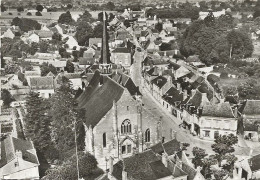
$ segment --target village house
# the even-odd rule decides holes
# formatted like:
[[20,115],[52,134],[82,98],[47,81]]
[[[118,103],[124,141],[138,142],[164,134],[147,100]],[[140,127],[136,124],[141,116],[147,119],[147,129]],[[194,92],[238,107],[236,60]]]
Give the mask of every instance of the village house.
[[62,83],[62,78],[65,77],[68,81],[69,79],[72,89],[77,90],[80,88],[81,89],[85,88],[83,86],[84,84],[81,77],[81,73],[71,73],[61,72],[63,73],[59,73],[54,79],[54,83],[55,89],[59,88]]
[[120,64],[125,67],[129,68],[131,66],[132,62],[132,57],[131,52],[128,48],[124,47],[119,47],[117,48],[111,52],[111,62],[115,64]]
[[1,37],[4,38],[4,37],[13,39],[15,36],[15,35],[11,29],[9,27],[2,35]]
[[0,178],[3,179],[39,179],[39,168],[38,170],[39,165],[40,165],[37,157],[36,150],[34,147],[33,142],[15,138],[10,136],[9,136],[2,142],[1,143],[1,149],[0,170]]
[[260,177],[260,154],[258,154],[253,156],[252,154],[253,152],[252,148],[249,153],[249,156],[246,157],[241,160],[237,161],[234,166],[234,170],[233,174],[234,178],[245,180],[255,179],[259,179]]
[[51,96],[54,92],[54,81],[52,76],[46,76],[42,77],[31,77],[28,82],[29,86],[31,91],[33,91],[40,94],[38,95],[43,98],[47,98],[51,97]]
[[239,109],[239,113],[240,112],[243,119],[244,131],[244,136],[247,140],[248,139],[256,141],[259,141],[260,136],[259,135],[260,110],[260,100],[246,100]]

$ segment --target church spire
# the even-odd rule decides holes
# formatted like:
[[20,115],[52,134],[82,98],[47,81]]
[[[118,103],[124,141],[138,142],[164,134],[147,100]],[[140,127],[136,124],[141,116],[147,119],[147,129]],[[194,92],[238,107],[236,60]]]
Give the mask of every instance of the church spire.
[[101,59],[100,62],[102,64],[109,64],[110,62],[109,57],[109,53],[108,38],[107,26],[106,19],[106,14],[104,10],[103,13],[103,30],[102,45]]

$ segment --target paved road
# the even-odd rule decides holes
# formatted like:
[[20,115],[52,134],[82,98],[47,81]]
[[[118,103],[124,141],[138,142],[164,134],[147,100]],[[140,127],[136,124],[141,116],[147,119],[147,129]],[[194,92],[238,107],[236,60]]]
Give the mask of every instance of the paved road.
[[[142,85],[142,80],[141,72],[142,68],[141,63],[143,60],[144,53],[142,52],[137,52],[137,50],[134,56],[134,63],[131,68],[131,76],[136,85],[138,85],[143,95],[143,100],[144,108],[149,111],[153,114],[158,117],[161,116],[163,119],[163,127],[165,130],[170,128],[171,126],[171,129],[177,132],[177,139],[181,142],[185,142],[190,144],[190,146],[187,151],[188,154],[192,155],[192,148],[196,146],[205,149],[208,154],[215,154],[212,150],[211,146],[214,142],[213,141],[203,140],[196,136],[191,135],[189,131],[185,129],[181,128],[179,128],[179,124],[181,124],[181,120],[178,119],[171,115],[170,114],[169,112],[162,108],[158,101],[154,99],[151,95]],[[235,146],[235,155],[240,156],[248,155],[249,154],[249,150],[250,148],[244,143],[242,138],[239,138],[240,143],[239,144]],[[166,141],[171,139],[170,138],[170,131],[165,131],[164,130],[163,135],[166,139]],[[260,153],[260,149],[259,148],[255,148],[253,152],[253,154],[258,154]]]

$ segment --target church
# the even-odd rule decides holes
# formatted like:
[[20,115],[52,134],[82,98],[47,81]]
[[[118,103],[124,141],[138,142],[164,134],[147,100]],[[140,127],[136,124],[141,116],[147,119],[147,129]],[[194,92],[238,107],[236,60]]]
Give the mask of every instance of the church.
[[102,50],[102,57],[99,64],[99,68],[94,73],[89,83],[85,88],[81,95],[77,99],[79,108],[83,108],[85,111],[85,119],[84,123],[85,131],[85,150],[95,156],[99,163],[99,167],[104,167],[110,157],[112,157],[117,160],[142,152],[154,144],[163,141],[162,132],[162,125],[161,118],[155,116],[143,108],[142,99],[142,95],[129,76],[121,72],[112,72],[110,68],[114,66],[109,61],[108,48],[106,38],[106,31],[105,20],[104,23],[104,30]]

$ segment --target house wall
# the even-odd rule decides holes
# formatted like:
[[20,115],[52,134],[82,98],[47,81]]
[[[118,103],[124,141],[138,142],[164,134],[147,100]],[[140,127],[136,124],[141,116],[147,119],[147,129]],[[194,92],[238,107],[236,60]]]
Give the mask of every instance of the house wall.
[[[225,135],[232,134],[236,135],[237,125],[237,120],[234,118],[225,118],[207,117],[201,117],[199,127],[200,125],[200,133],[201,137],[205,139],[214,140],[215,137],[214,136],[215,132],[218,132],[220,136],[221,135]],[[208,133],[204,132],[206,131],[210,132]]]
[[250,133],[251,135],[251,139],[249,140],[255,141],[259,141],[259,136],[258,132],[254,131],[244,131],[244,139],[247,135],[248,138]]
[[39,97],[46,98],[50,98],[51,95],[54,94],[54,89],[49,89],[45,90],[32,90],[35,92],[39,93]]
[[[39,179],[39,177],[38,164],[34,164],[27,161],[25,161],[21,158],[16,158],[14,159],[0,169],[0,180],[1,178],[6,179]],[[18,162],[18,166],[16,168],[15,166],[15,162]]]
[[111,53],[111,61],[116,64],[122,64],[124,66],[130,66],[131,64],[131,53]]

